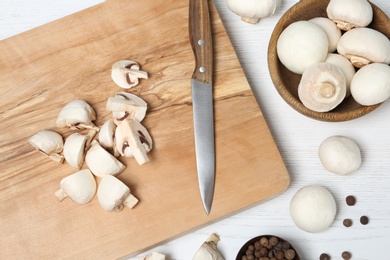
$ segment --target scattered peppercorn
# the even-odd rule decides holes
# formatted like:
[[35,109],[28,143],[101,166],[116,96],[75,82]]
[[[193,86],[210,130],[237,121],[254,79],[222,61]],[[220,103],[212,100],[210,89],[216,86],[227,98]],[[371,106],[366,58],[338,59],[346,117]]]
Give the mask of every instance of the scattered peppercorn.
[[344,219],[343,224],[345,227],[351,227],[353,222],[352,221],[351,219]]
[[352,256],[350,252],[346,251],[342,252],[342,255],[341,255],[344,260],[350,260]]
[[369,220],[367,216],[362,216],[360,219],[361,224],[363,225],[367,225],[369,222]]
[[324,253],[322,253],[319,258],[321,260],[330,260],[331,258],[328,254]]
[[346,201],[347,205],[352,206],[354,206],[356,203],[356,198],[354,196],[350,195],[346,197]]

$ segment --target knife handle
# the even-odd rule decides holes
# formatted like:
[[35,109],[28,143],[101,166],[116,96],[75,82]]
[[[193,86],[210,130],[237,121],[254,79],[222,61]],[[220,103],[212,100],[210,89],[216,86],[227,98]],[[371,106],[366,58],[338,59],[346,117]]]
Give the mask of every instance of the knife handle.
[[208,5],[208,0],[190,0],[189,9],[189,32],[191,45],[194,53],[195,59],[195,69],[193,74],[192,79],[199,81],[203,83],[212,83],[213,65],[212,32],[211,31],[210,15]]

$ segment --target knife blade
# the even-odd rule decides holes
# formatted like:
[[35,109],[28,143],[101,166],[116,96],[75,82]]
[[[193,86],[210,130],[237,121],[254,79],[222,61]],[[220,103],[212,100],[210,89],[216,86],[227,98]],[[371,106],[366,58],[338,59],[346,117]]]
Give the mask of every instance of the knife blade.
[[206,214],[210,214],[214,194],[215,178],[215,152],[214,129],[213,87],[213,59],[212,36],[209,9],[207,0],[190,0],[189,9],[189,32],[191,45],[195,56],[195,69],[191,81],[192,92],[195,145],[196,161],[200,194]]

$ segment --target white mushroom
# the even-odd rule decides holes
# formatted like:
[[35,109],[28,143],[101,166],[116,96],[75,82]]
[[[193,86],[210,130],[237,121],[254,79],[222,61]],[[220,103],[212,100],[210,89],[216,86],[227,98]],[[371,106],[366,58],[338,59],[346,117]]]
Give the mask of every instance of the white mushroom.
[[323,62],[323,63],[314,64],[304,72],[298,87],[298,94],[300,99],[304,106],[314,111],[321,112],[326,112],[332,110],[342,102],[346,94],[346,81],[344,76],[340,69],[339,69],[333,64]]
[[107,176],[103,176],[99,185],[97,194],[99,202],[103,209],[109,212],[118,212],[122,211],[125,206],[132,208],[138,203],[138,199],[130,193],[130,189],[121,181],[115,177],[110,175],[105,175]]
[[92,200],[96,193],[96,181],[91,173],[88,169],[84,169],[77,172],[62,179],[60,183],[60,188],[55,194],[59,201],[63,201],[66,197],[70,197],[74,201],[79,204],[86,204]]
[[89,148],[91,142],[96,134],[96,130],[90,130],[88,134],[84,135],[79,133],[74,133],[69,136],[65,141],[64,148],[64,155],[65,159],[69,165],[78,169],[80,169],[84,161],[85,153]]
[[146,128],[142,124],[135,120],[124,120],[121,124],[117,126],[115,135],[116,147],[119,152],[122,156],[130,157],[134,157],[138,163],[141,165],[149,161],[147,154],[152,148],[152,139]]
[[333,223],[336,215],[337,209],[335,200],[332,194],[324,187],[317,185],[311,185],[301,188],[293,197],[290,204],[290,214],[292,219],[297,227],[309,233],[318,233],[327,230]]
[[239,1],[235,0],[227,0],[227,5],[230,10],[243,18],[240,18],[245,22],[252,24],[258,23],[261,18],[268,17],[274,14],[279,8],[281,4],[281,0],[243,0]]
[[365,27],[371,23],[373,18],[373,10],[370,4],[367,0],[331,0],[328,5],[326,10],[329,18],[335,22],[340,29],[347,31],[353,28],[358,27]]
[[366,66],[357,71],[351,83],[351,91],[352,95],[356,102],[362,105],[367,106],[378,104],[383,102],[390,97],[390,68],[387,64],[373,63]]
[[122,60],[113,64],[111,74],[113,80],[119,87],[123,88],[128,89],[135,86],[139,84],[139,78],[147,79],[149,77],[148,76],[147,72],[141,71],[138,63],[134,61],[128,60]]
[[350,87],[352,79],[354,76],[356,71],[355,68],[349,60],[343,56],[335,53],[329,53],[326,59],[325,58],[325,62],[330,63],[334,65],[341,70],[346,80],[346,88],[347,86],[346,93],[346,97],[350,96]]
[[60,153],[62,152],[63,148],[63,139],[61,135],[53,131],[48,130],[44,130],[37,133],[29,138],[29,143],[43,154],[47,156],[51,159],[59,163],[63,162],[64,158]]
[[89,168],[94,175],[98,177],[102,177],[108,175],[117,175],[121,173],[121,172],[127,167],[107,151],[103,148],[100,145],[96,140],[93,140],[90,148],[87,152],[86,157],[85,155],[85,160]]
[[321,27],[309,21],[298,21],[291,24],[282,31],[277,42],[277,53],[281,62],[286,68],[295,73],[301,74],[309,67],[314,64],[324,61],[328,53],[328,48],[329,44],[327,35]]
[[381,63],[390,64],[390,41],[385,35],[378,31],[370,28],[356,28],[343,34],[338,43],[337,50],[338,53],[348,58],[355,67],[360,68],[370,63]]
[[94,110],[86,101],[79,99],[70,102],[63,107],[58,116],[56,123],[57,127],[68,127],[73,130],[84,129],[95,129],[96,131],[100,131],[98,127],[94,125],[92,121],[96,120],[96,114]]
[[113,112],[114,121],[116,124],[120,124],[120,122],[127,119],[136,120],[140,122],[144,119],[147,109],[147,104],[144,100],[140,98],[135,95],[128,93],[124,94],[123,92],[118,92],[115,97],[110,97],[106,104],[106,109]]
[[324,17],[316,17],[314,18],[309,20],[309,21],[314,23],[322,28],[326,34],[329,42],[328,51],[330,53],[334,52],[337,48],[337,44],[341,36],[341,31],[332,20],[329,19]]
[[115,143],[115,135],[116,125],[111,117],[110,119],[105,122],[101,127],[99,133],[98,139],[101,146],[108,151],[110,151],[115,157],[119,156],[119,153],[116,148]]
[[198,250],[193,258],[193,260],[224,260],[223,256],[220,253],[217,248],[217,245],[220,240],[220,239],[216,234],[212,233],[202,245]]
[[332,136],[323,141],[319,147],[318,154],[321,162],[325,169],[331,172],[341,175],[346,175],[356,171],[360,167],[361,163],[361,155],[360,150],[357,144],[352,140],[346,137],[342,136]]
[[140,260],[165,260],[166,258],[167,257],[163,254],[158,252],[152,252],[152,254],[150,254],[141,258]]

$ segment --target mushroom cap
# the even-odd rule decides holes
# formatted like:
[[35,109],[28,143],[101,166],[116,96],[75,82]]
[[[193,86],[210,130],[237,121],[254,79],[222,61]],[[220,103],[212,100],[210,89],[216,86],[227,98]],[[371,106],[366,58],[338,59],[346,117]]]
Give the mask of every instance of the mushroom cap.
[[360,150],[357,144],[352,140],[346,137],[342,136],[332,136],[323,141],[319,147],[318,154],[321,162],[325,169],[331,172],[341,175],[346,175],[356,171],[360,167],[361,163],[361,155]]
[[305,71],[298,86],[298,94],[301,101],[306,107],[314,111],[321,112],[327,112],[333,109],[341,103],[345,97],[346,93],[346,81],[344,76],[340,69],[339,69],[333,64],[322,62],[313,65],[307,69]]
[[90,148],[87,152],[86,157],[85,155],[85,160],[89,168],[94,175],[98,177],[102,177],[106,175],[117,175],[121,173],[121,172],[127,167],[107,151],[103,148],[100,145],[96,140],[93,140]]
[[60,112],[57,118],[56,123],[57,127],[65,127],[75,125],[82,123],[87,125],[92,124],[92,121],[96,120],[96,114],[94,110],[86,101],[79,99],[70,102],[65,105]]
[[85,169],[77,172],[62,179],[60,183],[61,188],[66,194],[69,197],[74,201],[79,204],[85,204],[91,201],[95,195],[96,191],[96,182],[89,169]]
[[103,209],[110,212],[117,212],[122,211],[124,207],[123,203],[126,197],[130,195],[130,189],[121,181],[115,177],[110,175],[102,176],[101,183],[100,181],[97,194],[98,200]]
[[374,63],[367,65],[357,71],[351,82],[351,93],[356,102],[362,105],[367,106],[378,104],[383,102],[390,97],[390,68],[388,65],[379,63]]
[[351,60],[354,66],[360,68],[369,63],[381,63],[390,64],[390,41],[385,35],[378,31],[370,28],[356,28],[343,34],[338,42],[337,51],[340,54]]
[[72,133],[65,141],[63,152],[65,160],[67,161],[70,166],[80,169],[84,161],[85,150],[87,139],[88,141],[88,137],[87,135],[83,135],[79,133]]
[[47,155],[49,155],[52,153],[60,153],[63,149],[64,144],[63,143],[63,139],[61,135],[53,131],[48,130],[44,130],[37,133],[29,138],[29,143],[35,148],[41,151]]
[[329,19],[324,17],[316,17],[314,18],[309,20],[309,21],[314,23],[321,27],[323,29],[327,36],[329,42],[328,51],[330,53],[336,51],[337,47],[337,44],[341,36],[341,31],[332,20]]
[[327,12],[327,16],[332,20],[337,23],[340,28],[344,30],[349,30],[355,27],[364,27],[370,24],[373,18],[373,10],[370,4],[367,0],[331,0],[328,5],[326,10]]
[[318,233],[327,230],[333,223],[336,215],[337,209],[335,200],[332,194],[324,187],[317,185],[311,185],[301,188],[293,197],[290,204],[290,215],[296,226],[305,231],[311,233]]
[[309,67],[314,64],[324,61],[328,53],[328,46],[329,44],[327,35],[321,27],[309,21],[298,21],[291,24],[282,31],[277,42],[277,53],[281,62],[286,68],[295,73],[301,74]]
[[243,0],[239,1],[235,0],[227,0],[227,5],[230,10],[240,16],[251,19],[252,18],[262,18],[267,17],[275,13],[279,8],[281,4],[281,0],[264,0],[260,1],[256,0]]
[[326,59],[325,60],[326,63],[330,63],[334,65],[341,70],[345,77],[346,81],[346,88],[347,86],[346,93],[346,97],[350,96],[350,87],[352,79],[354,76],[356,72],[355,68],[349,60],[343,56],[335,53],[329,53]]

